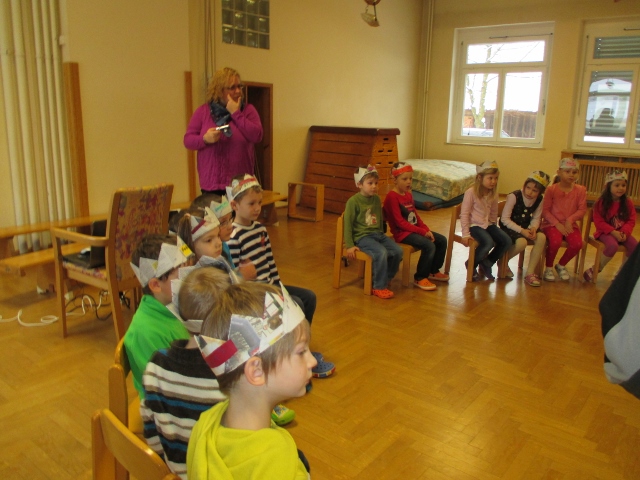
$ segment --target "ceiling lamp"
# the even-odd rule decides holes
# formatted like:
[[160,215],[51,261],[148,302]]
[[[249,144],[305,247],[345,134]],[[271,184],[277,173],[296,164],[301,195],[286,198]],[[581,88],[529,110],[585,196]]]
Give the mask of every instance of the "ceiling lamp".
[[[377,17],[376,6],[381,0],[364,0],[367,5],[365,12],[361,14],[364,21],[369,25],[375,27],[380,26]],[[373,6],[373,14],[369,13],[369,6]]]

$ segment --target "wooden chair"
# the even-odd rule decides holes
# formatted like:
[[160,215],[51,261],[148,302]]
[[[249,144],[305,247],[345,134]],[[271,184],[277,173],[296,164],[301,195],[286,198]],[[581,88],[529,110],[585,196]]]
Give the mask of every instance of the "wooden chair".
[[[411,271],[411,254],[421,251],[410,245],[402,243],[397,243],[403,251],[402,268],[402,286],[408,287],[410,283]],[[386,235],[393,239],[393,236],[388,225],[387,227]]]
[[[589,245],[593,246],[596,250],[594,262],[595,267],[593,271],[593,280],[594,285],[597,281],[599,270],[600,260],[604,250],[605,245],[594,237],[590,232],[593,221],[593,210],[591,207],[587,213],[587,219],[585,223],[583,241],[583,247],[580,255],[580,259],[578,271],[578,276],[581,281],[584,281],[583,275],[586,256],[586,250]],[[618,245],[616,253],[621,252],[626,253],[626,248],[622,245]]]
[[[122,308],[118,293],[132,289],[137,290],[140,285],[130,266],[131,255],[142,237],[151,233],[166,233],[168,229],[168,221],[173,185],[166,184],[153,187],[117,190],[113,195],[107,222],[107,235],[103,237],[96,237],[66,230],[62,228],[52,228],[51,233],[54,251],[56,278],[56,292],[58,297],[60,313],[60,321],[63,337],[67,337],[67,320],[65,304],[66,286],[69,280],[91,285],[109,292],[111,307],[117,340],[123,337],[125,330]],[[91,246],[105,246],[106,267],[93,269],[85,269],[65,261],[61,249],[63,241],[82,243]]]
[[[579,251],[577,255],[571,260],[574,261],[574,266],[573,273],[577,274],[579,267],[580,258],[582,257],[581,253],[584,249],[585,246],[583,244],[583,250]],[[541,269],[542,273],[546,267],[546,253],[548,246],[548,239],[547,241],[541,257],[540,264],[542,265]],[[577,221],[580,232],[583,232],[584,222],[584,217]],[[568,249],[568,243],[564,240],[563,240],[560,248]]]
[[121,339],[116,346],[114,363],[109,370],[109,408],[114,415],[136,435],[142,436],[143,430],[143,423],[140,414],[140,397],[135,389],[129,388],[130,384],[130,366],[123,339]]
[[172,473],[164,462],[146,443],[134,434],[108,409],[97,410],[92,417],[92,463],[94,480],[116,480],[116,463],[120,464],[134,477],[138,480],[181,480],[178,476]]
[[[461,229],[458,229],[458,223],[460,216],[461,208],[461,204],[457,204],[452,210],[448,239],[447,251],[445,259],[444,273],[449,274],[450,270],[453,246],[454,242],[462,244],[462,234]],[[471,283],[473,280],[475,253],[478,243],[471,237],[469,237],[469,252],[466,281]],[[505,271],[503,261],[498,261],[498,278],[504,278]],[[506,202],[501,200],[498,204],[498,217],[500,216]]]
[[[343,258],[347,255],[344,243],[344,212],[338,219],[337,224],[334,259],[333,288],[340,289],[340,280]],[[356,255],[356,259],[364,265],[364,271],[361,267],[359,270],[359,276],[364,279],[364,295],[372,295],[372,260],[370,256],[363,252],[357,250]]]

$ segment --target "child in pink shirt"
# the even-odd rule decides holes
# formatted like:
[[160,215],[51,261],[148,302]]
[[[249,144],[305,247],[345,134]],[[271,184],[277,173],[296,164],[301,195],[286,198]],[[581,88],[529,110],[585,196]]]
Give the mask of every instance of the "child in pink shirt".
[[[631,235],[635,226],[636,214],[634,204],[626,195],[628,177],[626,171],[614,171],[607,174],[604,191],[593,207],[593,219],[596,230],[593,236],[605,245],[598,267],[600,272],[616,253],[619,245],[623,245],[626,249],[625,260],[632,254],[637,245],[637,240]],[[596,267],[595,265],[584,272],[584,279],[590,283],[593,279],[593,272]]]
[[477,243],[474,263],[474,268],[479,267],[478,273],[474,273],[474,280],[479,280],[485,277],[490,280],[496,279],[491,271],[492,266],[503,256],[512,244],[511,238],[497,225],[498,203],[497,183],[499,175],[498,164],[494,161],[486,161],[476,167],[477,174],[474,185],[465,192],[461,207],[460,219],[462,230],[462,243],[468,247],[471,236]]
[[554,268],[561,280],[566,281],[571,279],[565,265],[578,254],[583,245],[581,232],[576,222],[584,217],[587,209],[586,200],[586,187],[575,184],[579,173],[579,166],[577,161],[571,158],[563,158],[560,163],[555,183],[546,189],[543,204],[543,221],[541,229],[547,238],[546,265],[543,277],[546,281],[555,281],[555,276],[552,268],[563,239],[567,241],[568,247]]

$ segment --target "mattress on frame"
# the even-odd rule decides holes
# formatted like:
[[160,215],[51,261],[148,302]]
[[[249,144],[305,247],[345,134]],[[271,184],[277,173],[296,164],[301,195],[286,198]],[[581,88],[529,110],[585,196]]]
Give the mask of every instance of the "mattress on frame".
[[476,175],[476,166],[470,163],[450,160],[428,159],[410,159],[403,162],[411,165],[414,171],[413,176],[412,189],[423,194],[440,199],[446,202],[450,201],[463,194],[469,187],[473,185]]

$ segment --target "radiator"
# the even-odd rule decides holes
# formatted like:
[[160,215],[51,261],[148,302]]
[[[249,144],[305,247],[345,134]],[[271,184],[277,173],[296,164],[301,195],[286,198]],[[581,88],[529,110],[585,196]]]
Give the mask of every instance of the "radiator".
[[587,200],[592,203],[599,198],[605,186],[605,178],[608,173],[614,170],[623,170],[627,172],[628,179],[626,196],[631,199],[636,207],[640,207],[640,158],[598,155],[564,151],[561,158],[570,157],[575,158],[580,163],[580,174],[577,183],[586,187],[587,191]]

